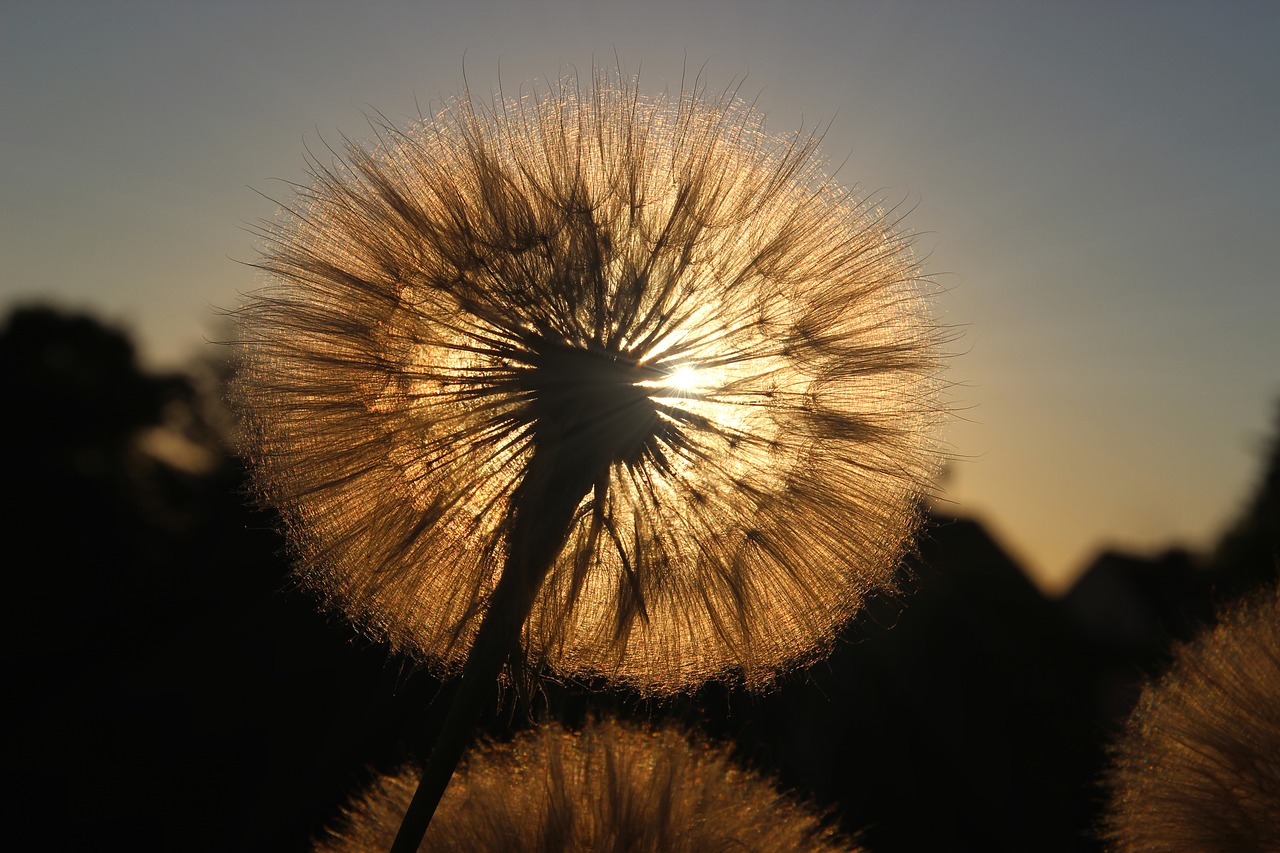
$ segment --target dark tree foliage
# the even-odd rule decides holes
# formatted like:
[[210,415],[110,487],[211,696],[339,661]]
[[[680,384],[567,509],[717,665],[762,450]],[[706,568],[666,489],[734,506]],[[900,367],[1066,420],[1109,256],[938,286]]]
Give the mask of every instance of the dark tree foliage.
[[1218,579],[1219,597],[1234,598],[1242,591],[1255,588],[1275,576],[1280,569],[1280,404],[1276,410],[1275,423],[1265,466],[1253,498],[1246,506],[1239,519],[1221,540],[1213,556],[1212,567]]
[[[385,666],[385,655],[355,649],[343,627],[324,624],[308,601],[285,587],[286,567],[272,517],[249,506],[241,465],[223,444],[193,381],[178,375],[151,375],[139,369],[128,335],[85,316],[44,308],[14,310],[0,332],[0,371],[10,405],[3,423],[7,438],[6,619],[0,620],[7,687],[1,732],[8,786],[6,840],[19,849],[83,849],[119,846],[134,850],[192,850],[302,850],[366,762],[396,753],[403,715],[427,705],[433,689]],[[395,702],[397,687],[410,701]]]
[[[444,705],[438,685],[380,647],[360,643],[346,624],[317,615],[314,601],[291,588],[276,518],[252,506],[238,461],[219,432],[218,406],[195,378],[140,370],[128,336],[89,317],[39,307],[14,311],[0,330],[0,370],[7,398],[6,612],[3,653],[9,688],[0,728],[7,780],[6,839],[13,849],[304,850],[350,795],[426,743]],[[1256,496],[1207,564],[1178,551],[1152,559],[1105,555],[1066,600],[1046,600],[977,523],[936,517],[903,577],[905,591],[876,599],[842,635],[832,658],[763,697],[720,685],[669,703],[546,686],[534,709],[574,724],[610,710],[656,722],[672,719],[735,746],[736,757],[824,807],[870,851],[1095,849],[1105,742],[1120,729],[1143,677],[1159,671],[1173,637],[1185,636],[1217,599],[1276,573],[1278,435]],[[525,711],[508,709],[485,719],[485,731],[500,738],[531,725]]]

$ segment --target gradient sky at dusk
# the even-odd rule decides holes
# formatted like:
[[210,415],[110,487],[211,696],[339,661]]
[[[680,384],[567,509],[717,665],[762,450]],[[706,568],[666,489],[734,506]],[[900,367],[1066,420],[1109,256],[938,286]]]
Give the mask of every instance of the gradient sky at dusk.
[[5,3],[0,12],[0,307],[40,300],[87,308],[136,332],[151,365],[177,365],[230,334],[213,309],[233,307],[256,284],[254,239],[245,226],[274,214],[268,196],[287,198],[286,180],[303,181],[303,149],[370,135],[365,116],[378,111],[397,121],[428,111],[464,84],[483,96],[499,83],[512,95],[530,81],[617,62],[654,94],[702,71],[714,90],[746,75],[739,92],[764,110],[775,133],[827,125],[824,148],[840,179],[892,204],[903,204],[938,285],[937,315],[960,333],[948,373],[960,419],[946,434],[957,460],[940,492],[959,512],[981,516],[1046,587],[1061,588],[1099,546],[1206,545],[1233,516],[1254,486],[1280,394],[1280,7],[1279,3],[528,3],[462,3]]

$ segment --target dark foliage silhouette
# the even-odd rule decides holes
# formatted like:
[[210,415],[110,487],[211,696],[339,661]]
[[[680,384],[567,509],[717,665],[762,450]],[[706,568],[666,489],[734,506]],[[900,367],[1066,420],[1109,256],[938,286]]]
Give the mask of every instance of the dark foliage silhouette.
[[[409,713],[396,690],[417,708],[432,696],[434,685],[385,668],[385,655],[364,655],[314,615],[312,604],[284,589],[285,565],[272,516],[246,508],[243,468],[224,450],[195,381],[175,375],[151,376],[138,368],[128,336],[91,318],[47,308],[24,308],[11,313],[0,332],[0,371],[11,407],[2,424],[8,441],[5,580],[8,609],[1,625],[6,682],[2,735],[7,779],[6,840],[20,849],[87,849],[121,838],[134,850],[173,850],[176,837],[190,850],[303,849],[307,835],[338,807],[353,768],[384,753],[400,754],[399,733]],[[347,769],[333,766],[347,750],[360,757]]]
[[[5,804],[6,840],[18,849],[87,848],[126,838],[132,850],[170,851],[181,832],[190,851],[301,851],[374,776],[392,771],[441,712],[439,685],[381,647],[362,643],[340,622],[322,619],[308,598],[291,589],[275,518],[246,506],[243,470],[224,448],[194,379],[139,370],[126,335],[88,317],[34,307],[11,313],[0,332],[0,372],[13,405],[2,423],[12,451],[6,459],[7,511],[5,666],[15,688],[2,708],[1,744],[11,785]],[[645,719],[670,717],[735,746],[739,758],[827,808],[871,850],[1095,850],[1105,742],[1121,729],[1143,677],[1161,671],[1172,634],[1193,629],[1200,614],[1240,577],[1274,578],[1276,442],[1254,498],[1208,564],[1178,553],[1151,560],[1112,556],[1094,567],[1117,577],[1153,580],[1102,584],[1076,601],[1045,601],[976,523],[936,517],[928,523],[911,584],[900,596],[876,598],[837,641],[834,656],[810,672],[785,679],[777,695],[761,698],[715,686],[673,704],[610,700],[618,714]],[[583,724],[589,707],[581,693],[551,684],[543,701],[566,720]],[[157,429],[178,434],[205,454],[194,468],[147,439]],[[512,720],[494,715],[482,723],[491,736],[510,737]],[[1099,633],[1097,624],[1142,626],[1142,637]],[[1173,598],[1158,589],[1163,572],[1180,579]]]
[[1223,602],[1235,599],[1250,590],[1265,584],[1275,577],[1280,563],[1280,404],[1277,404],[1273,432],[1267,452],[1267,458],[1256,489],[1237,522],[1227,532],[1213,553],[1211,564],[1215,578],[1216,599]]

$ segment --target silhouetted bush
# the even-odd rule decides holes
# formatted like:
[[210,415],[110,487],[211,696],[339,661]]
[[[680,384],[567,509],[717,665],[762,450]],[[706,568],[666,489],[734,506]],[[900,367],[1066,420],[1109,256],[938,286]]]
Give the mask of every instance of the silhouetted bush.
[[[17,849],[74,849],[116,842],[137,850],[209,850],[303,850],[351,794],[413,753],[442,713],[438,684],[386,650],[357,641],[348,625],[319,616],[312,600],[291,588],[275,517],[248,502],[242,466],[222,443],[215,402],[192,377],[141,371],[128,336],[89,317],[42,308],[13,311],[0,332],[0,370],[9,404],[3,423],[10,508],[6,514],[4,662],[11,689],[3,711],[2,745],[12,793],[6,800],[6,840]],[[1120,729],[1142,679],[1160,667],[1173,636],[1193,630],[1211,601],[1276,575],[1278,434],[1256,495],[1209,561],[1175,551],[1150,560],[1115,554],[1098,561],[1099,577],[1062,602],[1046,600],[976,522],[935,517],[898,595],[877,597],[842,635],[830,661],[786,679],[777,694],[763,698],[722,686],[661,705],[623,694],[594,697],[549,683],[536,708],[580,724],[597,707],[641,718],[670,717],[735,743],[739,759],[826,806],[872,850],[1085,850],[1095,848],[1104,742]],[[484,728],[498,735],[529,724],[524,716],[494,712]]]

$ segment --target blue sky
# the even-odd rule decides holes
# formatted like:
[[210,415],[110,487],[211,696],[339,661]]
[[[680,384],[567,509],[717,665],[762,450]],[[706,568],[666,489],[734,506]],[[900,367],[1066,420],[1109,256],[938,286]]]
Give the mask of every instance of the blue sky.
[[617,61],[654,94],[701,70],[715,88],[745,75],[741,92],[763,109],[776,133],[829,124],[823,148],[843,182],[913,209],[908,219],[939,285],[938,317],[962,333],[948,372],[960,418],[946,434],[957,458],[941,494],[959,512],[982,516],[1044,585],[1060,588],[1096,548],[1206,544],[1231,519],[1252,488],[1280,392],[1280,282],[1274,250],[1280,215],[1280,5],[1265,3],[492,3],[229,3],[6,3],[0,11],[0,262],[0,304],[47,299],[93,310],[136,331],[151,363],[171,366],[210,348],[203,340],[228,335],[214,308],[232,308],[257,282],[249,224],[272,216],[286,180],[302,180],[304,146],[368,135],[366,114],[409,117],[467,84],[477,94]]

